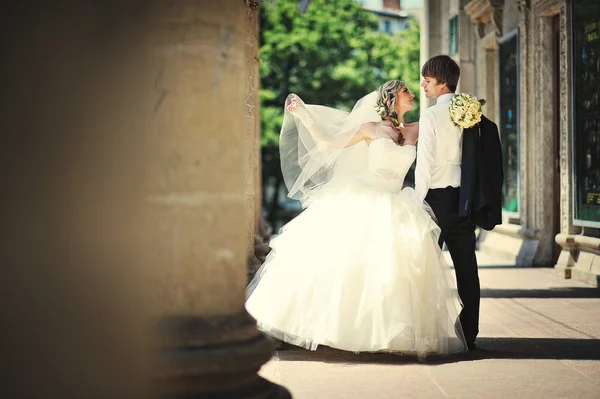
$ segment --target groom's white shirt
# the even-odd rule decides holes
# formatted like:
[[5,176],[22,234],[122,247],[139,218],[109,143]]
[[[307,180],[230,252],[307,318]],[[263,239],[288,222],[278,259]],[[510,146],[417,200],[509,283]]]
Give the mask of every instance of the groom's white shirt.
[[419,135],[417,151],[417,162],[415,172],[415,190],[420,199],[424,199],[429,189],[445,188],[449,186],[460,187],[461,174],[462,130],[451,122],[448,106],[455,93],[447,93],[439,96],[435,105],[424,111],[419,121]]

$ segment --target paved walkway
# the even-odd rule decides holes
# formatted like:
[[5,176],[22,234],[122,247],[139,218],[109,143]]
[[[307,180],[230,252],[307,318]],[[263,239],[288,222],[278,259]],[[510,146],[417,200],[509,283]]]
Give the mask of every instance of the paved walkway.
[[479,345],[481,352],[443,358],[429,358],[422,364],[412,357],[381,354],[355,354],[324,348],[312,352],[300,349],[290,349],[278,352],[261,370],[262,375],[287,387],[296,399],[373,399],[428,398],[543,399],[600,399],[600,289],[576,281],[557,278],[552,269],[515,268],[479,254],[482,295]]

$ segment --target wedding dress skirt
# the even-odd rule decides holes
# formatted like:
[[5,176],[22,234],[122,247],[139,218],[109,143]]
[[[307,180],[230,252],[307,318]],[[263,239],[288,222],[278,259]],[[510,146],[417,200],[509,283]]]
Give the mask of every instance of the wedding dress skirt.
[[364,173],[362,177],[328,185],[317,193],[308,208],[284,227],[279,235],[271,241],[272,251],[248,287],[246,307],[262,331],[280,340],[312,350],[322,345],[354,352],[399,352],[418,355],[421,359],[428,353],[448,354],[467,350],[458,318],[461,305],[449,266],[445,263],[438,242],[440,230],[411,188],[400,189],[404,176],[400,176],[399,187],[390,187],[398,182],[389,176]]

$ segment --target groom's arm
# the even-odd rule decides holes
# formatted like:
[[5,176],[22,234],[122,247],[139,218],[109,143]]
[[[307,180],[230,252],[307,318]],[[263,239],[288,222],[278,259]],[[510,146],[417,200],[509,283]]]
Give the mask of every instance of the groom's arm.
[[417,162],[415,172],[415,190],[418,197],[422,200],[424,200],[430,187],[434,163],[436,136],[434,122],[430,113],[426,112],[420,117],[419,126],[419,136],[417,150]]

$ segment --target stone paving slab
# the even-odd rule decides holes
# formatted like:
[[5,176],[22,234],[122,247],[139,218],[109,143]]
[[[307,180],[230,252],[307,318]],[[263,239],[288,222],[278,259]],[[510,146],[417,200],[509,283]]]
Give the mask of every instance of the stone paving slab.
[[600,289],[577,281],[560,279],[552,269],[516,268],[500,260],[478,254],[482,292],[480,333],[477,345],[483,350],[473,353],[444,357],[430,357],[422,364],[413,357],[384,354],[355,354],[324,347],[313,352],[295,348],[279,351],[261,370],[260,374],[287,387],[295,399],[388,399],[415,398],[552,399],[600,399]]

